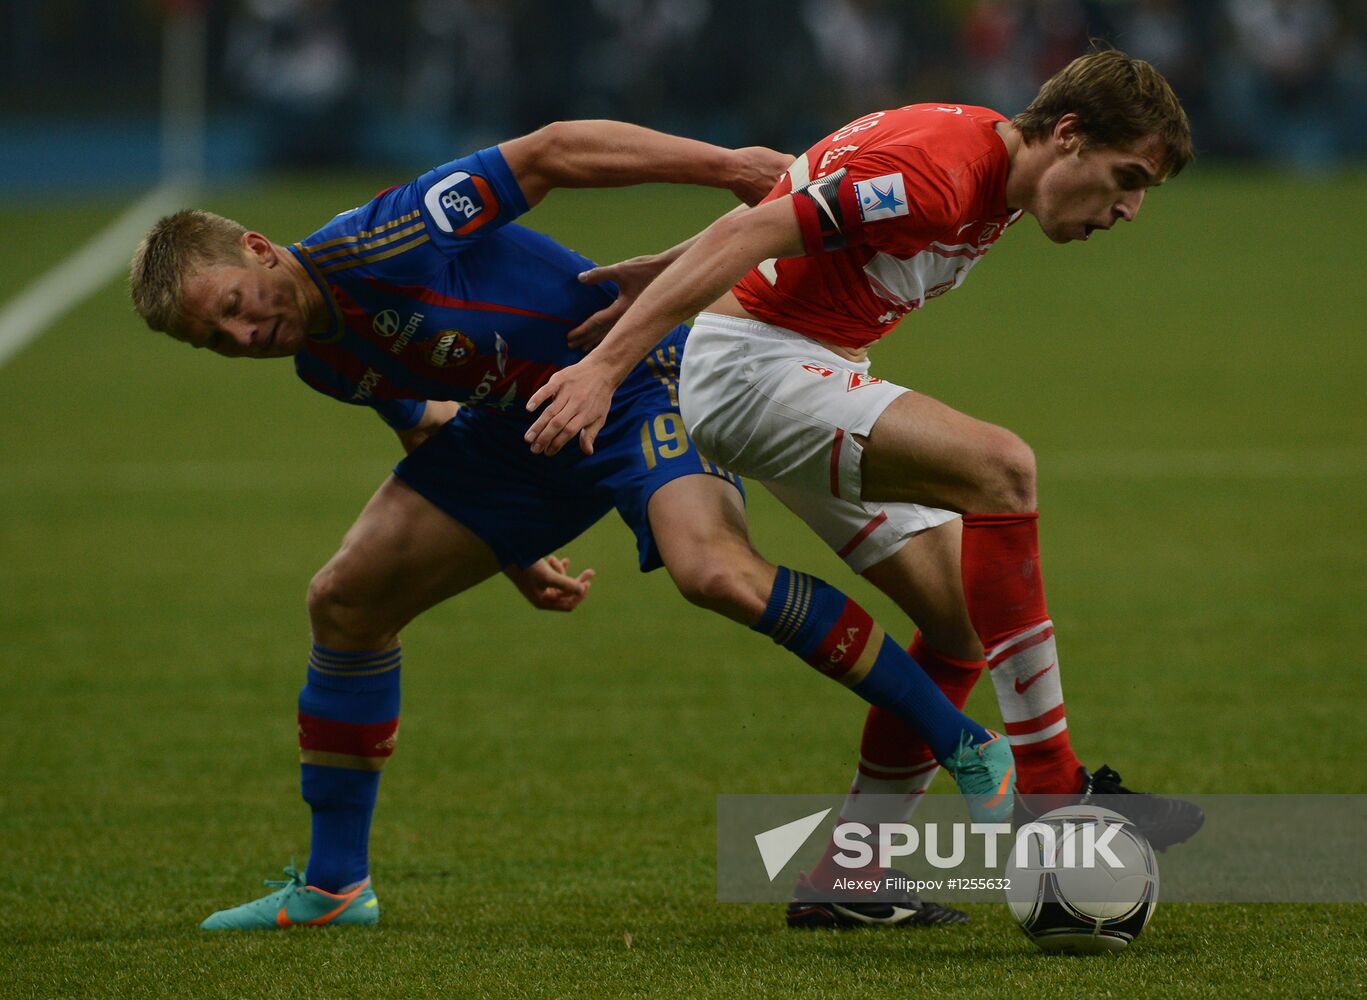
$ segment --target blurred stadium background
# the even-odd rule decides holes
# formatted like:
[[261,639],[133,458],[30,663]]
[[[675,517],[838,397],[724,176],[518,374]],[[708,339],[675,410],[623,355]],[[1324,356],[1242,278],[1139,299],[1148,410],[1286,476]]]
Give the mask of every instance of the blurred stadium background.
[[[430,0],[244,0],[216,3],[109,0],[50,0],[41,4],[7,3],[0,12],[0,182],[12,193],[53,185],[137,185],[157,173],[162,102],[191,107],[202,93],[211,177],[220,178],[272,166],[334,168],[346,164],[407,168],[562,117],[619,117],[730,144],[760,143],[797,150],[859,112],[924,99],[988,104],[1010,115],[1025,105],[1041,81],[1098,37],[1156,64],[1170,78],[1191,112],[1202,157],[1257,157],[1313,169],[1367,154],[1367,6],[1351,0],[814,0]],[[168,6],[185,27],[164,32]]]
[[[0,7],[0,223],[7,237],[0,283],[0,994],[22,996],[531,995],[1361,995],[1367,986],[1362,906],[1160,906],[1153,925],[1121,963],[1059,962],[1033,952],[1002,907],[978,906],[964,934],[787,935],[776,908],[715,903],[713,809],[718,792],[840,792],[853,772],[862,706],[749,633],[681,603],[663,574],[638,575],[628,532],[611,516],[567,552],[600,572],[591,599],[572,616],[537,615],[498,580],[418,621],[406,634],[404,741],[384,780],[373,854],[386,923],[377,932],[207,941],[194,927],[209,910],[241,901],[308,839],[298,796],[292,710],[308,637],[302,594],[398,451],[376,419],[302,389],[288,364],[231,364],[149,334],[131,313],[121,272],[147,215],[183,201],[227,213],[285,242],[431,163],[555,118],[606,114],[726,142],[800,148],[858,112],[913,100],[983,101],[1011,113],[1093,36],[1149,58],[1171,76],[1195,118],[1198,163],[1145,202],[1143,219],[1082,247],[1052,248],[1027,220],[960,291],[913,318],[875,354],[878,370],[1021,433],[1040,455],[1046,576],[1060,633],[1071,733],[1087,764],[1113,763],[1133,786],[1180,792],[1367,792],[1367,688],[1360,671],[1367,589],[1367,362],[1358,231],[1367,212],[1364,6],[1331,0],[884,2],[671,0],[172,3],[54,0]],[[728,207],[714,191],[557,192],[526,221],[600,260],[672,244]],[[910,627],[758,488],[748,504],[757,545],[771,557],[842,581],[901,635]],[[969,705],[983,719],[998,717],[986,683]]]

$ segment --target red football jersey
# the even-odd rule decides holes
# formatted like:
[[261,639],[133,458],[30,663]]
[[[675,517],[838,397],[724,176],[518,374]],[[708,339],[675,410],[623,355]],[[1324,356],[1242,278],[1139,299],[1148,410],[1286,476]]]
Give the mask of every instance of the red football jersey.
[[886,335],[903,315],[962,283],[968,271],[1021,213],[1008,211],[1005,200],[1008,159],[1005,145],[993,127],[1005,117],[987,108],[925,104],[871,113],[841,128],[797,158],[765,200],[792,195],[806,246],[806,256],[764,261],[733,288],[741,305],[757,318],[829,343],[861,349]]

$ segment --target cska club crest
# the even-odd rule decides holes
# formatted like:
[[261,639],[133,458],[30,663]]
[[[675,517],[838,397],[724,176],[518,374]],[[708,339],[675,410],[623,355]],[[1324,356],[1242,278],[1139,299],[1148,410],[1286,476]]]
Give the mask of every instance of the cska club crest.
[[438,368],[462,366],[469,362],[476,354],[475,346],[469,337],[457,330],[446,330],[441,333],[430,355],[430,364]]

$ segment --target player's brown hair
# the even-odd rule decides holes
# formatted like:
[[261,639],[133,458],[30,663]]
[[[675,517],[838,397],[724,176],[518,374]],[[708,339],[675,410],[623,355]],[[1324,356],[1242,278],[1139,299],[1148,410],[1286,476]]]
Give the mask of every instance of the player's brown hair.
[[240,240],[247,229],[235,221],[201,210],[182,210],[159,220],[147,233],[137,247],[130,264],[130,290],[134,308],[152,330],[172,332],[181,320],[181,291],[184,280],[198,268],[209,264],[241,262],[245,255]]
[[1114,149],[1154,133],[1167,145],[1164,169],[1167,176],[1175,176],[1194,157],[1189,122],[1181,103],[1164,77],[1148,62],[1131,58],[1119,50],[1108,49],[1090,52],[1076,59],[1046,82],[1028,108],[1011,120],[1029,143],[1047,138],[1064,114],[1075,113],[1087,144]]

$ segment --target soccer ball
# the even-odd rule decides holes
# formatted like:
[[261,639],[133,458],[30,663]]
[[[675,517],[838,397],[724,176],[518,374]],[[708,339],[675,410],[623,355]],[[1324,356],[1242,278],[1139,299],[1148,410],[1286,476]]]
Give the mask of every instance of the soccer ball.
[[1009,881],[1006,892],[1011,912],[1027,936],[1045,951],[1085,953],[1118,952],[1127,947],[1147,925],[1157,902],[1159,878],[1156,858],[1149,843],[1130,821],[1116,812],[1092,806],[1076,805],[1053,810],[1019,830],[1004,872]]

